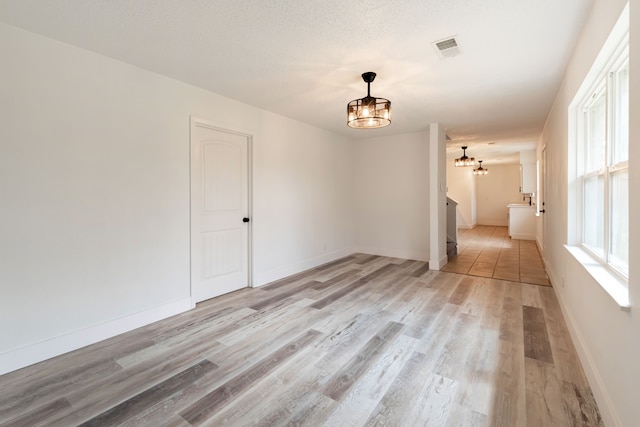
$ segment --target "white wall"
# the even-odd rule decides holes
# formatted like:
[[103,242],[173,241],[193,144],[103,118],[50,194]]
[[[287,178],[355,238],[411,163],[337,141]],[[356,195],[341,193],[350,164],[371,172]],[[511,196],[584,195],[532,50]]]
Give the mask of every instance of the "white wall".
[[355,244],[354,217],[354,150],[351,141],[326,131],[267,112],[262,112],[264,119],[260,129],[260,141],[254,147],[253,199],[254,203],[254,285],[261,285],[353,252]]
[[247,129],[254,134],[253,169],[253,254],[254,282],[258,285],[351,252],[356,240],[353,231],[353,147],[348,139],[95,54],[2,24],[0,28],[0,205],[0,373],[19,367],[189,308],[189,115],[194,115],[233,128]]
[[537,160],[537,154],[535,149],[530,150],[522,151],[520,153],[520,163],[530,163],[535,164]]
[[457,213],[457,218],[458,228],[462,228],[469,229],[475,227],[477,223],[477,201],[476,178],[473,174],[473,168],[469,167],[454,167],[452,162],[447,162],[446,171],[448,196],[458,202]]
[[506,165],[488,165],[482,166],[489,169],[489,174],[482,176],[474,176],[476,180],[477,196],[477,221],[479,225],[508,226],[508,218],[507,205],[513,203],[524,203],[522,196],[519,192],[520,182],[520,172],[519,165],[515,164],[508,164]]
[[[640,301],[640,284],[638,280],[640,255],[640,225],[634,219],[640,216],[640,203],[635,195],[640,185],[640,170],[630,167],[630,219],[630,276],[629,287],[631,311],[622,311],[615,303],[562,246],[567,242],[567,223],[575,220],[568,217],[568,162],[574,155],[567,152],[567,109],[608,35],[618,18],[626,2],[622,0],[595,0],[594,6],[571,60],[539,144],[547,146],[547,176],[549,184],[545,198],[546,218],[545,246],[543,254],[550,277],[559,298],[577,348],[606,424],[610,426],[636,426],[640,417],[638,401],[638,387],[640,380],[640,319],[637,312]],[[640,155],[640,78],[640,44],[634,42],[640,39],[640,0],[630,0],[631,19],[630,28],[631,93],[630,102],[630,159]]]
[[429,128],[429,212],[430,229],[429,268],[432,270],[440,270],[448,262],[447,249],[447,229],[446,184],[446,132],[444,127],[438,123],[430,123]]
[[357,245],[360,252],[428,261],[429,251],[429,136],[427,132],[421,132],[393,136],[355,140],[355,186]]

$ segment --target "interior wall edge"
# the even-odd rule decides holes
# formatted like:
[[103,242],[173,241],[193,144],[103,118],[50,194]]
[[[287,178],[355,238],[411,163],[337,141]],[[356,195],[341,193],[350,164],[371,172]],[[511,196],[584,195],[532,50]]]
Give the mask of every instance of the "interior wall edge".
[[429,262],[429,255],[427,252],[419,251],[415,251],[396,248],[382,248],[380,247],[362,246],[357,248],[356,252],[370,255],[374,255],[395,258],[420,261],[423,262]]
[[492,226],[498,226],[507,227],[509,223],[501,220],[484,220],[478,222],[477,225]]
[[608,426],[613,426],[622,427],[622,423],[617,415],[616,411],[609,393],[606,387],[595,362],[577,325],[577,322],[558,287],[561,283],[559,277],[548,264],[545,263],[547,274],[548,275],[559,304],[572,340],[588,381],[601,414],[604,424]]
[[462,223],[458,223],[458,229],[468,229],[470,230],[476,227],[477,224],[470,224]]
[[62,335],[19,348],[10,350],[0,355],[0,375],[8,373],[81,348],[170,317],[188,311],[195,307],[190,296],[188,297],[161,305],[120,318],[81,329]]
[[445,254],[438,259],[430,259],[429,262],[429,266],[430,270],[441,270],[448,262],[448,256]]
[[302,261],[297,263],[278,267],[265,272],[258,273],[254,272],[253,283],[253,287],[259,287],[284,278],[324,264],[350,255],[358,251],[354,248],[348,247]]

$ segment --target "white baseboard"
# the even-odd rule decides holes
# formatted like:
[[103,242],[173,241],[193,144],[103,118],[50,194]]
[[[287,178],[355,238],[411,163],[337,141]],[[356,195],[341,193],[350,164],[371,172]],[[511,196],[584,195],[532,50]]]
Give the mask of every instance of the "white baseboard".
[[351,248],[345,248],[340,250],[339,250],[308,259],[294,264],[282,266],[254,276],[253,281],[253,286],[258,287],[272,282],[301,272],[338,259],[350,255],[357,251]]
[[512,234],[511,237],[512,239],[523,240],[536,240],[536,236],[533,234]]
[[445,255],[443,257],[438,260],[429,260],[429,269],[432,270],[439,270],[443,267],[448,263],[448,257],[449,256]]
[[360,253],[390,257],[404,259],[416,260],[426,262],[428,261],[428,254],[419,252],[393,249],[368,247],[359,247],[355,248],[346,248],[316,257],[305,260],[294,264],[284,266],[270,270],[254,276],[253,283],[253,287],[259,287],[275,281],[301,272],[355,253]]
[[475,228],[477,224],[458,224],[458,228],[461,229],[471,229]]
[[478,225],[493,226],[508,226],[508,222],[504,220],[482,220],[484,221],[478,222]]
[[591,389],[599,409],[605,425],[610,426],[622,427],[622,424],[615,410],[610,396],[606,389],[605,385],[588,348],[585,344],[582,334],[577,326],[577,323],[562,294],[558,288],[562,282],[551,269],[547,267],[547,273],[557,298],[579,358],[588,380]]
[[407,250],[386,248],[370,247],[358,247],[356,252],[374,255],[396,258],[414,260],[426,262],[428,261],[428,254],[423,252]]
[[296,263],[273,269],[255,276],[253,282],[253,287],[259,287],[329,262],[345,257],[354,253],[360,253],[404,259],[409,259],[427,262],[428,258],[427,254],[413,251],[408,251],[391,249],[367,247],[359,247],[357,248],[346,248]]
[[0,354],[0,375],[16,370],[89,345],[169,317],[189,310],[194,307],[190,297],[188,297],[117,319],[79,330]]

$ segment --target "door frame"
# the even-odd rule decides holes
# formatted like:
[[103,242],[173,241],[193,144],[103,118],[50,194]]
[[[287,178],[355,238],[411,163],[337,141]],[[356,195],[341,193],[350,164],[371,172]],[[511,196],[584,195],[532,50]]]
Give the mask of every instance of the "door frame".
[[189,275],[190,295],[194,308],[196,303],[194,300],[192,261],[193,256],[192,249],[192,191],[193,169],[192,161],[194,128],[197,126],[205,127],[213,130],[241,136],[247,139],[247,214],[251,221],[247,225],[247,287],[253,288],[253,214],[252,180],[253,172],[253,150],[254,132],[249,130],[229,126],[195,116],[190,116],[189,139]]
[[536,206],[536,214],[540,219],[541,222],[540,227],[540,232],[538,244],[542,256],[544,259],[544,252],[546,236],[546,205],[545,200],[547,196],[547,178],[546,173],[547,165],[546,150],[547,148],[545,143],[540,151],[540,157],[538,161],[538,194]]

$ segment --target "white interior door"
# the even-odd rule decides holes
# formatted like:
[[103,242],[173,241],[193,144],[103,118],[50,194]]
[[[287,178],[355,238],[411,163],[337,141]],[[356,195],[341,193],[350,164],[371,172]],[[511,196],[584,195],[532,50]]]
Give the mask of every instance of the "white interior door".
[[[546,146],[544,146],[542,150],[540,176],[541,183],[540,184],[538,204],[538,210],[541,214],[541,220],[542,222],[541,227],[540,246],[543,251],[544,249],[546,234],[546,218],[545,211],[546,213],[545,200],[547,192],[547,167]],[[544,253],[540,255],[544,256]]]
[[192,298],[197,302],[249,286],[249,158],[250,136],[228,131],[209,125],[203,121],[192,119],[191,128],[191,286]]
[[536,204],[536,215],[541,219],[538,223],[539,229],[538,227],[537,237],[538,243],[543,256],[544,256],[545,221],[545,216],[544,199],[547,193],[546,183],[547,183],[546,169],[547,157],[547,148],[543,146],[541,155],[538,161],[538,178]]

